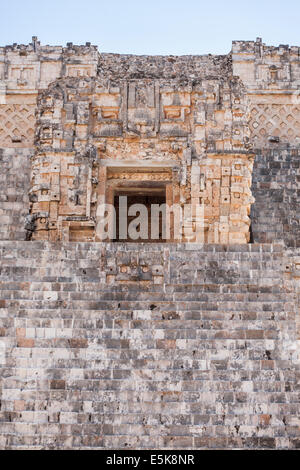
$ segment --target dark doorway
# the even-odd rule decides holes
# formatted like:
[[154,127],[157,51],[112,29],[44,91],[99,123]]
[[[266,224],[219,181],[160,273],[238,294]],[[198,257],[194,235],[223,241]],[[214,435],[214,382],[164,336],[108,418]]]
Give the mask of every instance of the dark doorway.
[[[116,239],[113,241],[142,243],[161,242],[167,241],[163,237],[163,227],[165,210],[160,210],[157,218],[151,217],[151,207],[154,205],[164,205],[166,202],[165,190],[163,191],[155,192],[154,194],[148,193],[141,194],[140,191],[132,192],[118,192],[114,197],[114,205],[116,213]],[[144,208],[142,212],[136,211],[134,215],[128,215],[130,212],[130,208],[136,204],[143,205]],[[124,209],[124,199],[119,198],[126,195],[127,211],[127,215]],[[139,237],[131,238],[132,226],[134,233],[139,232]],[[156,230],[151,229],[151,224],[156,224]],[[141,224],[137,223],[140,221],[142,222],[144,230],[142,229]],[[154,231],[158,237],[153,238]],[[120,208],[123,203],[123,210]],[[128,216],[124,218],[124,213]],[[125,233],[128,235],[124,238]]]

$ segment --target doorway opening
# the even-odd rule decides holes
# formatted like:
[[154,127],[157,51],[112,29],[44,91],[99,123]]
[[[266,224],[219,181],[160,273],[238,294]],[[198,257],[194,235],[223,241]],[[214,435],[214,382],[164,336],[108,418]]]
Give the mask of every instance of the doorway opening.
[[166,241],[165,229],[166,217],[166,193],[165,188],[133,188],[129,190],[116,190],[114,196],[115,220],[115,237],[114,241],[125,242],[161,243]]

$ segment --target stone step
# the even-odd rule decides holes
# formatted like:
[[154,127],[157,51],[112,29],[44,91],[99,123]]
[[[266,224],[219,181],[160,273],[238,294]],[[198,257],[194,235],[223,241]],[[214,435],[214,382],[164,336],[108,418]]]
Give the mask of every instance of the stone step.
[[274,297],[274,295],[284,293],[288,295],[286,287],[282,285],[267,286],[262,284],[222,284],[163,284],[165,286],[152,284],[148,286],[146,285],[142,286],[134,284],[109,285],[98,281],[92,282],[81,281],[80,283],[76,282],[57,282],[37,281],[27,282],[7,280],[0,280],[0,292],[4,292],[19,291],[23,294],[32,295],[36,292],[91,292],[100,291],[104,294],[111,293],[118,293],[123,294],[140,291],[151,294],[163,291],[167,293],[196,293],[200,295],[215,296],[222,295],[224,299],[230,295],[235,299],[235,294],[240,294],[249,295],[248,299],[257,298],[267,300]]
[[[25,315],[24,309],[34,316],[40,312],[41,315],[51,315],[51,311],[59,309],[64,310],[64,315],[68,316],[68,311],[79,314],[86,311],[90,314],[94,311],[96,316],[102,311],[107,311],[110,307],[112,311],[125,310],[126,311],[138,310],[143,311],[147,310],[160,309],[164,312],[176,312],[186,310],[187,304],[192,311],[214,311],[220,312],[224,311],[235,312],[270,312],[274,315],[275,312],[285,312],[286,307],[284,302],[275,302],[271,303],[266,306],[258,302],[251,305],[247,303],[224,302],[220,305],[207,303],[196,301],[159,301],[152,300],[138,301],[124,301],[120,300],[114,301],[99,301],[87,302],[78,300],[74,302],[60,300],[51,302],[49,300],[45,306],[43,301],[35,301],[24,299],[26,300],[7,300],[1,301],[6,314],[13,309]],[[294,308],[288,311],[294,311]]]
[[[288,306],[288,302],[293,302],[295,299],[295,295],[281,292],[264,294],[257,294],[241,293],[237,292],[224,294],[220,292],[216,293],[204,292],[206,293],[182,292],[176,292],[165,293],[161,291],[151,292],[146,291],[142,292],[131,291],[123,293],[117,292],[85,291],[80,292],[68,291],[53,291],[49,290],[39,291],[5,290],[0,290],[3,306],[9,306],[11,301],[24,301],[39,302],[43,301],[41,308],[47,308],[50,302],[57,302],[64,301],[68,304],[72,304],[75,301],[87,303],[92,302],[104,302],[108,300],[112,302],[117,301],[127,302],[148,301],[160,304],[163,302],[199,302],[202,309],[206,309],[206,305],[212,306],[218,304],[218,310],[230,308],[233,304],[239,306],[245,305],[246,311],[257,306],[261,305],[261,309],[266,311],[277,310],[276,306],[283,303]],[[65,309],[68,306],[64,305]]]

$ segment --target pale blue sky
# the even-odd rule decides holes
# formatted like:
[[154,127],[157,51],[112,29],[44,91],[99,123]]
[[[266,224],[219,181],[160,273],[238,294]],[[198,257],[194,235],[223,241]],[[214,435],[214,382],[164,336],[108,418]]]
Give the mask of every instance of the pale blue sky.
[[253,40],[261,36],[264,42],[270,45],[287,44],[300,46],[300,0],[149,0],[10,0],[0,0],[0,46],[6,45],[14,42],[28,44],[33,35],[37,35],[43,44],[64,45],[68,42],[83,44],[88,41],[99,46],[99,50],[105,52],[144,54],[201,54],[205,53],[222,54],[230,52],[232,39]]

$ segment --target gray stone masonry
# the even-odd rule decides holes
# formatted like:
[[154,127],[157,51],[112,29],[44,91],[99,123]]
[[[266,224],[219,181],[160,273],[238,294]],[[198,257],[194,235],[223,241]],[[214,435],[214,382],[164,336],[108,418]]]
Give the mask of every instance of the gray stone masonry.
[[0,445],[2,449],[143,449],[200,449],[213,448],[260,449],[299,449],[299,343],[297,339],[300,265],[295,252],[286,252],[282,244],[222,245],[152,245],[84,243],[14,242],[2,241],[0,245],[1,266],[0,271],[0,328],[2,359],[0,426]]
[[0,149],[0,240],[25,240],[25,219],[28,213],[29,201],[28,193],[30,185],[30,155],[34,152],[29,149]]

